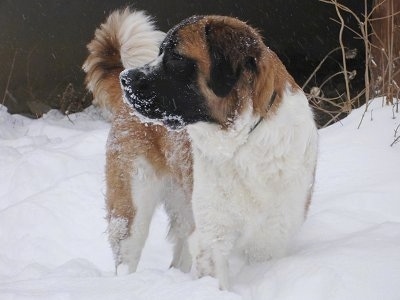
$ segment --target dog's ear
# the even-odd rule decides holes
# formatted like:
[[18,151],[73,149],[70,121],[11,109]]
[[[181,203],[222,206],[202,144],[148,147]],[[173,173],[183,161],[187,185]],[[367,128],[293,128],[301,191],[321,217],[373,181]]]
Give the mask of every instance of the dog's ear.
[[234,51],[231,51],[233,43],[235,43],[235,36],[236,34],[232,28],[223,24],[223,21],[218,23],[206,24],[205,29],[205,35],[208,46],[211,65],[210,68],[210,77],[208,85],[217,96],[224,97],[228,95],[238,80],[242,70],[241,64],[238,64],[237,58],[234,57],[235,55]]

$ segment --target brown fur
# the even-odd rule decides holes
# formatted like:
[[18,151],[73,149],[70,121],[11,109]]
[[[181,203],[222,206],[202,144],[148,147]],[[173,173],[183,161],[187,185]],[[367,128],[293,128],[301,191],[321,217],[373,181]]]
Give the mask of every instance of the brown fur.
[[[275,53],[265,46],[259,33],[242,21],[233,18],[218,16],[208,16],[198,22],[182,28],[179,32],[180,42],[178,48],[181,54],[194,59],[197,63],[199,73],[198,82],[202,92],[205,96],[214,118],[224,127],[228,126],[235,114],[241,112],[244,103],[238,103],[243,99],[251,99],[253,103],[253,111],[266,118],[268,111],[275,112],[279,106],[285,88],[300,89]],[[236,64],[244,63],[247,55],[255,56],[258,68],[257,75],[245,70],[232,92],[223,100],[215,95],[206,84],[210,79],[209,71],[211,63],[208,51],[205,33],[205,26],[211,26],[212,34],[209,39],[223,49],[232,49],[226,55]],[[277,95],[273,106],[269,109],[269,102],[275,90]]]
[[89,91],[91,91],[94,97],[93,103],[101,107],[105,108],[114,113],[117,108],[121,103],[122,95],[119,83],[119,75],[123,68],[120,53],[120,45],[117,34],[120,24],[119,22],[131,12],[127,9],[121,12],[122,18],[115,15],[110,15],[106,23],[102,24],[100,28],[96,29],[94,38],[87,46],[89,53],[88,57],[84,63],[83,68],[86,72],[85,82]]
[[[145,124],[139,122],[136,117],[130,116],[130,108],[122,104],[117,111],[114,119],[112,125],[108,140],[106,156],[106,182],[107,186],[106,199],[108,215],[108,220],[112,217],[116,218],[120,217],[128,220],[129,228],[135,215],[134,199],[132,199],[132,173],[135,169],[134,160],[138,157],[143,156],[150,162],[155,170],[161,175],[168,173],[172,175],[180,185],[186,185],[185,189],[189,195],[191,192],[191,181],[184,182],[183,178],[191,178],[191,172],[192,164],[189,139],[185,131],[175,133],[169,132],[162,126]],[[179,151],[179,156],[169,155],[174,151]]]

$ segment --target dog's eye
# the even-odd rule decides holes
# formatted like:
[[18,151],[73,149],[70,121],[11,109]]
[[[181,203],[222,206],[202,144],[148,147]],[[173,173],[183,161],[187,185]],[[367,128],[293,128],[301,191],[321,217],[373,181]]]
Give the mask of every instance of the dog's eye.
[[191,76],[195,69],[195,65],[194,61],[179,54],[180,53],[172,52],[167,53],[167,51],[164,55],[164,60],[163,60],[166,71],[172,73],[176,75],[181,75],[186,77]]
[[182,61],[185,59],[185,58],[179,54],[175,52],[171,52],[169,56],[169,60],[172,61],[176,61],[174,62],[179,61],[177,62]]

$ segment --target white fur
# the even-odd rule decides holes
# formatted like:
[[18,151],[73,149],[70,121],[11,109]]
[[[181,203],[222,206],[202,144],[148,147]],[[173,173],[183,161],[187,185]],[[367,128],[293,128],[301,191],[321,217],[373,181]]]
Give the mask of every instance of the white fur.
[[156,30],[150,17],[141,11],[133,11],[120,20],[122,22],[119,28],[118,36],[121,46],[120,53],[123,66],[127,69],[140,67],[149,62],[157,57],[159,50],[159,46],[163,39],[164,39],[165,33]]
[[171,265],[180,269],[185,272],[189,271],[191,264],[191,260],[188,248],[187,239],[193,228],[193,221],[191,207],[187,200],[187,193],[169,176],[157,174],[151,164],[143,157],[137,157],[134,162],[134,170],[132,178],[133,204],[135,208],[135,216],[131,225],[130,234],[126,232],[122,232],[123,237],[121,240],[121,228],[113,228],[128,223],[121,220],[111,220],[109,226],[109,231],[110,239],[116,234],[115,238],[119,240],[119,244],[115,243],[118,249],[113,249],[114,254],[118,255],[116,259],[118,263],[116,271],[118,275],[123,275],[136,271],[143,247],[148,235],[150,223],[156,206],[160,203],[164,203],[166,211],[170,219],[170,230],[169,235],[175,244],[174,249],[174,257]]
[[249,108],[236,120],[232,129],[224,130],[215,125],[203,122],[188,126],[188,131],[192,140],[194,165],[194,186],[192,202],[196,228],[190,239],[190,247],[196,270],[199,276],[210,275],[218,278],[222,288],[228,288],[228,257],[234,251],[239,251],[251,262],[263,261],[268,259],[283,256],[289,239],[298,229],[304,220],[306,204],[312,188],[317,151],[317,132],[311,111],[303,92],[292,93],[288,88],[277,112],[261,122],[252,132],[251,130],[259,119]]

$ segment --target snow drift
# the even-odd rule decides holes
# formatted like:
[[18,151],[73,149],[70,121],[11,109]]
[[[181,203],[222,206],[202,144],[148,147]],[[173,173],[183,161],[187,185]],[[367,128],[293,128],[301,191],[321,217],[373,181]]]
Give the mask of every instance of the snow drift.
[[83,112],[66,117],[55,111],[51,111],[41,119],[33,120],[21,116],[8,114],[5,108],[0,106],[0,299],[229,299],[400,299],[400,142],[391,146],[400,117],[391,106],[382,107],[380,99],[376,99],[370,106],[360,129],[356,129],[365,108],[353,111],[350,116],[340,122],[320,131],[320,147],[315,190],[307,221],[291,246],[289,255],[282,259],[231,270],[233,291],[220,291],[215,279],[208,277],[197,279],[168,267],[172,255],[171,246],[166,240],[167,220],[162,208],[158,209],[153,219],[151,230],[137,273],[115,278],[112,255],[107,241],[104,205],[104,178],[105,146],[109,126],[92,106]]

